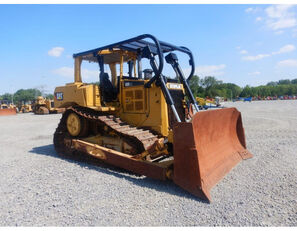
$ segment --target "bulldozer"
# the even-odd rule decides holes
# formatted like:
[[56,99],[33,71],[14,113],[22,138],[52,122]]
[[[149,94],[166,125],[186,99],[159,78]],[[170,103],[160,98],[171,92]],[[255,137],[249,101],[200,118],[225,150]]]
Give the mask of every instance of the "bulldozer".
[[3,115],[16,115],[17,111],[17,109],[14,104],[10,103],[7,102],[9,101],[4,100],[2,101],[0,101],[0,116]]
[[39,115],[52,114],[63,113],[65,109],[63,108],[55,108],[54,105],[54,100],[44,98],[43,96],[38,96],[35,102],[32,107],[33,113]]
[[19,103],[19,108],[18,106],[19,110],[19,113],[26,113],[33,112],[32,105],[31,103]]
[[221,97],[215,97],[215,99],[204,98],[200,97],[196,97],[196,100],[201,109],[216,108],[221,108],[223,107],[220,102]]
[[[228,108],[206,111],[200,111],[196,101],[189,86],[189,82],[194,73],[195,65],[193,54],[189,49],[183,46],[178,46],[158,40],[154,35],[144,34],[139,36],[98,48],[74,54],[74,82],[55,88],[54,97],[54,106],[60,108],[67,108],[63,114],[54,134],[53,140],[55,149],[58,154],[72,158],[79,155],[89,155],[101,160],[106,163],[129,171],[155,179],[164,180],[170,180],[188,192],[204,200],[211,201],[210,190],[236,165],[242,160],[251,158],[252,154],[247,150],[241,114],[236,108]],[[99,84],[88,84],[82,82],[81,65],[83,61],[97,64],[99,69]],[[185,76],[178,61],[178,54],[182,54],[189,58],[190,74]],[[163,70],[165,64],[176,73],[177,79],[165,77]],[[149,67],[143,71],[144,63]]]

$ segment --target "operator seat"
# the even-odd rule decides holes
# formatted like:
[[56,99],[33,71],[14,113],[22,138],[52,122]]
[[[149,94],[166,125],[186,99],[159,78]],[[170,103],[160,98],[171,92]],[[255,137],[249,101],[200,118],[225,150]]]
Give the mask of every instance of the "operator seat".
[[104,72],[102,75],[100,83],[100,89],[102,92],[103,97],[103,101],[108,102],[110,102],[116,99],[117,97],[117,90],[112,84],[109,78],[109,74]]

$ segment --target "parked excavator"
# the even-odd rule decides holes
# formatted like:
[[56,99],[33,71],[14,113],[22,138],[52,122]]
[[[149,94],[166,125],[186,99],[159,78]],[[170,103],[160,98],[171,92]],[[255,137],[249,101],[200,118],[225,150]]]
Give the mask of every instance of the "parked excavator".
[[[205,200],[211,201],[210,191],[233,167],[243,159],[252,157],[251,153],[246,149],[245,135],[240,112],[235,108],[227,108],[215,110],[200,111],[188,83],[194,74],[195,66],[193,55],[188,48],[161,41],[149,34],[144,34],[133,38],[73,55],[74,59],[74,82],[56,88],[54,94],[54,101],[55,107],[67,108],[63,115],[55,132],[53,140],[56,152],[63,156],[74,157],[83,153],[97,158],[107,163],[151,178],[163,180],[169,179],[190,193]],[[81,65],[83,61],[92,62],[99,64],[99,76],[100,84],[87,84],[82,82],[81,71]],[[179,63],[177,54],[188,55],[191,72],[187,78],[184,74]],[[177,80],[165,77],[163,70],[164,65],[172,67],[178,78]],[[151,68],[142,71],[144,62]],[[124,64],[128,71],[124,74]]]

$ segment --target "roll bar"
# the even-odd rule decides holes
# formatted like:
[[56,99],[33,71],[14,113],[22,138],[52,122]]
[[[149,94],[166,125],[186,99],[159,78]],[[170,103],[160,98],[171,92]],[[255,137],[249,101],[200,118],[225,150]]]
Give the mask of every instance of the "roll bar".
[[[157,71],[156,69],[155,76],[158,77],[162,73],[164,64],[164,53],[175,51],[179,51],[188,55],[189,57],[189,64],[191,67],[191,71],[187,79],[188,82],[191,79],[194,73],[195,69],[195,65],[193,55],[191,51],[187,48],[182,46],[176,46],[172,44],[158,40],[156,37],[150,34],[143,34],[138,36],[102,47],[74,54],[73,56],[74,58],[79,57],[83,58],[89,55],[91,55],[95,58],[94,61],[98,61],[96,57],[99,51],[107,49],[119,48],[125,50],[131,51],[139,53],[142,53],[145,47],[149,46],[154,56],[158,54],[158,62],[159,60]],[[143,40],[145,39],[152,39],[153,43]]]

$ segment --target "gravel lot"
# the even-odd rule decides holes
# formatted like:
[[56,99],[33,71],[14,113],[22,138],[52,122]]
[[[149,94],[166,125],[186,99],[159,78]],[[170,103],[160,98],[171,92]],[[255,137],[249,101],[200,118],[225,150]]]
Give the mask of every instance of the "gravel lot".
[[16,116],[0,116],[1,131],[0,136],[0,226],[297,226],[297,100],[291,101],[238,102],[225,104],[237,107],[242,113],[248,149],[254,154],[254,158],[242,162],[233,169],[211,192],[213,202],[209,204],[194,197],[169,181],[163,182],[133,175],[116,169],[63,159],[56,155],[52,142],[52,136],[60,119],[61,115],[46,115],[20,114]]

